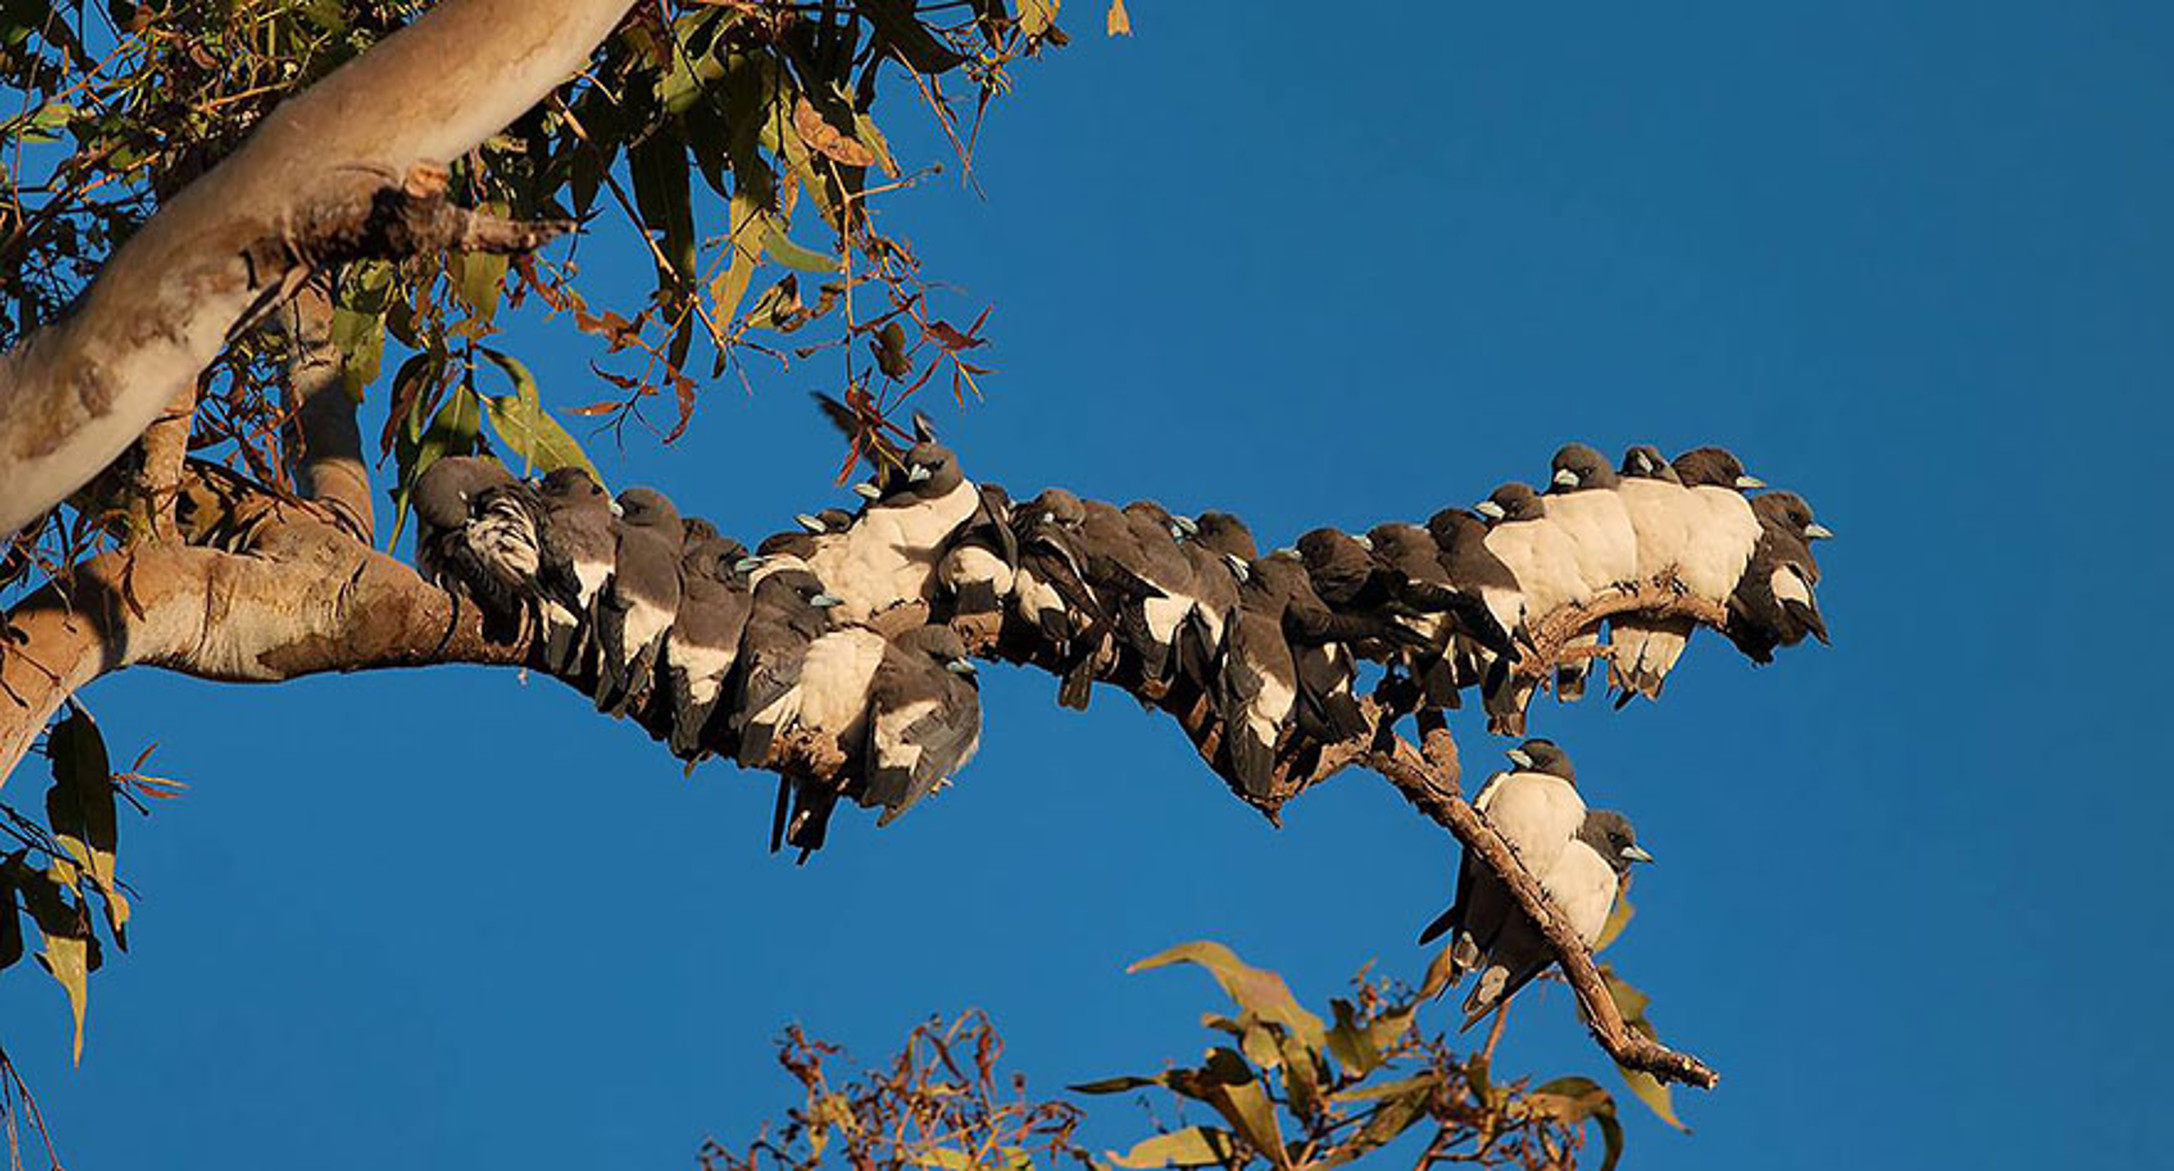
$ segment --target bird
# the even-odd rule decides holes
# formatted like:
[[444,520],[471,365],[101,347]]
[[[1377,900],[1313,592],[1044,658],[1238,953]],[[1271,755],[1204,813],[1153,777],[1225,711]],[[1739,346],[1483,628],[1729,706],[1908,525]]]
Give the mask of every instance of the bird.
[[[900,603],[929,599],[938,560],[950,536],[984,510],[979,488],[964,476],[954,452],[937,442],[932,421],[918,411],[912,416],[916,442],[903,453],[877,428],[846,432],[861,443],[864,454],[884,472],[878,494],[835,542],[820,543],[808,563],[841,600],[841,618],[858,622]],[[815,397],[843,430],[843,406],[820,394]]]
[[542,609],[546,639],[544,659],[547,668],[560,675],[578,674],[597,598],[611,577],[616,546],[613,524],[620,507],[585,468],[568,465],[545,474],[539,490],[541,513],[538,583],[545,600]]
[[1294,713],[1297,730],[1323,744],[1363,735],[1369,729],[1355,696],[1356,666],[1348,644],[1373,643],[1408,646],[1423,644],[1423,637],[1402,626],[1384,612],[1333,612],[1316,592],[1297,549],[1283,547],[1250,564],[1251,577],[1261,580],[1270,598],[1279,604],[1281,627],[1293,658],[1299,702]]
[[963,529],[952,541],[938,562],[937,579],[942,592],[953,600],[955,614],[999,614],[1014,590],[1020,558],[1018,543],[1011,526],[1013,521],[1010,497],[1001,486],[984,482],[979,487],[983,503],[978,518]]
[[1049,488],[1014,510],[1014,532],[1022,560],[1014,579],[1013,610],[1021,620],[1034,627],[1060,668],[1059,705],[1084,711],[1090,701],[1096,661],[1103,646],[1114,636],[1114,623],[1087,580],[1087,558],[1080,548],[1079,534],[1086,510],[1077,496],[1062,488]]
[[[1585,582],[1588,598],[1635,584],[1638,550],[1636,533],[1619,492],[1617,474],[1599,450],[1575,441],[1560,448],[1551,459],[1551,480],[1547,492],[1547,521],[1569,534],[1580,578]],[[1580,657],[1561,664],[1556,673],[1557,697],[1568,702],[1582,697],[1591,659]],[[1584,633],[1569,641],[1566,646],[1597,646],[1598,633]]]
[[[1626,816],[1614,810],[1589,810],[1572,841],[1562,849],[1552,865],[1534,875],[1549,898],[1566,917],[1586,949],[1596,945],[1604,929],[1631,864],[1654,860],[1637,842],[1635,831]],[[1464,1004],[1465,1020],[1459,1031],[1468,1030],[1554,962],[1554,955],[1538,925],[1521,914],[1514,914],[1488,950],[1487,965]]]
[[[1523,627],[1525,607],[1523,595],[1513,571],[1486,545],[1489,530],[1484,521],[1463,509],[1449,508],[1438,511],[1428,521],[1425,530],[1434,543],[1437,560],[1452,585],[1465,594],[1478,597],[1492,620],[1514,647],[1514,636]],[[1483,684],[1506,657],[1475,635],[1461,633],[1453,646],[1452,662],[1458,687]]]
[[1172,519],[1183,535],[1180,546],[1191,567],[1194,605],[1178,641],[1178,672],[1214,701],[1218,667],[1225,643],[1227,629],[1239,604],[1239,581],[1230,557],[1248,561],[1258,555],[1254,540],[1242,521],[1227,512],[1209,511],[1196,518],[1176,517]]
[[[1577,787],[1575,768],[1567,753],[1549,739],[1531,738],[1505,753],[1515,768],[1491,775],[1475,796],[1472,805],[1515,852],[1521,864],[1536,877],[1555,862],[1563,848],[1576,836],[1587,810]],[[1493,871],[1468,850],[1461,856],[1452,905],[1425,928],[1418,941],[1423,945],[1453,929],[1451,985],[1472,969],[1514,912],[1510,895]]]
[[[1668,466],[1689,496],[1684,508],[1686,534],[1675,570],[1676,582],[1686,595],[1725,607],[1746,570],[1761,535],[1761,527],[1742,492],[1764,486],[1763,482],[1747,474],[1738,458],[1725,449],[1706,445],[1680,454]],[[1687,617],[1648,618],[1641,624],[1646,632],[1636,660],[1643,693],[1655,698],[1686,647],[1697,623]]]
[[[845,607],[838,604],[831,627],[806,645],[790,704],[773,727],[773,736],[790,735],[816,741],[850,763],[861,761],[870,724],[872,690],[889,644],[881,634],[860,625],[839,624]],[[802,861],[824,844],[829,816],[839,796],[866,779],[853,768],[829,779],[801,776],[791,778],[794,809],[784,828],[783,841],[800,849]]]
[[613,573],[597,604],[598,676],[595,695],[597,709],[615,717],[623,715],[649,687],[656,659],[680,601],[680,567],[683,526],[675,507],[664,495],[652,489],[636,487],[620,494]]
[[1199,602],[1194,595],[1194,565],[1177,542],[1186,532],[1169,511],[1156,501],[1140,500],[1126,504],[1121,512],[1132,534],[1139,558],[1130,566],[1159,593],[1140,600],[1141,624],[1144,634],[1142,675],[1145,680],[1160,683],[1170,679],[1179,636]]
[[894,638],[873,678],[864,766],[865,788],[859,802],[865,807],[883,806],[877,827],[886,826],[969,762],[978,747],[981,722],[976,670],[958,634],[946,625],[924,625]]
[[1810,506],[1796,493],[1775,490],[1752,498],[1750,504],[1762,527],[1762,535],[1748,568],[1730,600],[1727,635],[1737,647],[1758,663],[1770,663],[1775,647],[1797,645],[1809,634],[1825,645],[1830,639],[1813,591],[1820,573],[1810,547],[1812,541],[1831,537],[1833,532],[1815,521]]
[[481,489],[470,501],[470,516],[465,526],[465,542],[480,575],[470,583],[481,599],[502,614],[520,614],[537,595],[540,552],[541,501],[535,488],[522,480],[511,480]]
[[800,684],[808,648],[831,628],[830,612],[839,604],[820,579],[802,566],[764,566],[772,571],[753,581],[747,618],[737,656],[739,678],[732,724],[738,740],[736,760],[743,767],[762,767],[767,763],[776,734],[798,712]]
[[1234,554],[1225,554],[1238,580],[1239,605],[1225,632],[1225,652],[1219,677],[1216,705],[1226,728],[1222,742],[1227,774],[1248,797],[1266,799],[1273,790],[1276,753],[1298,707],[1298,676],[1292,648],[1283,630],[1283,612],[1288,605],[1287,586],[1253,568],[1258,563]]
[[[1703,506],[1683,485],[1672,465],[1650,444],[1629,447],[1620,466],[1617,489],[1637,537],[1637,575],[1640,585],[1675,581]],[[1689,626],[1678,626],[1679,620],[1650,618],[1636,612],[1617,615],[1611,622],[1610,684],[1618,691],[1616,706],[1621,707],[1639,694],[1657,700],[1666,677],[1662,661],[1672,663],[1679,657]]]
[[[1084,499],[1061,489],[1048,489],[1039,495],[1044,520],[1058,529],[1092,601],[1084,610],[1086,621],[1068,620],[1075,632],[1065,640],[1069,655],[1058,694],[1060,705],[1083,710],[1089,705],[1096,669],[1116,645],[1130,649],[1144,665],[1154,656],[1156,640],[1144,604],[1164,595],[1135,569],[1144,557],[1126,514],[1106,502]],[[1078,612],[1079,600],[1066,598],[1067,606]]]
[[432,462],[418,476],[409,497],[418,519],[415,558],[418,572],[431,583],[445,589],[466,592],[482,600],[488,593],[492,607],[501,611],[512,609],[509,600],[494,593],[491,576],[468,539],[468,527],[475,514],[476,501],[486,492],[516,483],[513,475],[493,459],[477,456],[448,456]]
[[[1490,525],[1483,545],[1512,571],[1525,607],[1525,622],[1529,632],[1554,612],[1589,600],[1589,588],[1578,566],[1574,543],[1563,527],[1550,523],[1548,500],[1523,483],[1511,482],[1500,487],[1474,508]],[[1492,690],[1487,697],[1491,724],[1500,731],[1521,732],[1526,708],[1537,680],[1519,676]]]
[[738,567],[747,555],[743,546],[731,538],[713,537],[691,540],[682,549],[680,600],[662,649],[663,694],[670,698],[669,750],[682,759],[692,760],[713,750],[704,737],[737,657],[752,605],[748,581]]

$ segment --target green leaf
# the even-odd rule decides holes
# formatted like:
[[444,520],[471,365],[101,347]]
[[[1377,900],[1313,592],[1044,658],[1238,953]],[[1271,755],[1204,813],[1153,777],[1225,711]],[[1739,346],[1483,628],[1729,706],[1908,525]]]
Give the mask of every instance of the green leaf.
[[1623,1151],[1623,1134],[1613,1097],[1591,1079],[1579,1075],[1552,1080],[1530,1092],[1526,1100],[1533,1108],[1547,1112],[1573,1126],[1591,1119],[1601,1128],[1605,1146],[1604,1162],[1600,1171],[1613,1171]]
[[1619,894],[1592,949],[1596,955],[1612,944],[1621,934],[1635,914],[1635,908],[1626,893]]
[[38,956],[40,964],[62,987],[68,997],[74,1025],[72,1056],[75,1063],[79,1065],[83,1046],[87,1008],[88,938],[48,933],[44,940],[44,949]]
[[829,253],[816,251],[797,244],[786,236],[779,221],[773,216],[764,220],[762,240],[765,251],[776,261],[790,268],[813,273],[836,273],[843,267],[840,258]]
[[[494,317],[501,296],[503,279],[510,263],[506,254],[460,253],[451,257],[449,271],[456,298],[471,311],[473,321],[487,326]],[[487,209],[502,214],[499,209]]]
[[1185,1167],[1222,1165],[1232,1161],[1236,1152],[1229,1133],[1215,1128],[1193,1126],[1151,1137],[1136,1144],[1126,1153],[1106,1152],[1106,1157],[1116,1166],[1135,1170],[1171,1166]]
[[663,235],[660,246],[664,259],[659,272],[660,290],[692,282],[696,265],[696,242],[689,180],[688,149],[682,130],[676,120],[666,124],[630,150],[629,159],[636,203],[646,228]]
[[1361,1085],[1352,1087],[1331,1095],[1330,1101],[1340,1104],[1387,1100],[1423,1091],[1429,1091],[1440,1082],[1439,1075],[1430,1071],[1412,1077],[1370,1086]]
[[1321,1108],[1320,1070],[1318,1057],[1291,1038],[1285,1037],[1283,1041],[1282,1065],[1285,1094],[1291,1109],[1302,1120],[1310,1122],[1319,1115]]
[[1132,964],[1126,972],[1135,973],[1176,963],[1193,963],[1208,969],[1226,994],[1242,1007],[1265,1020],[1280,1024],[1315,1053],[1326,1045],[1326,1029],[1320,1018],[1298,1005],[1280,974],[1246,965],[1228,946],[1212,941],[1197,941],[1177,946]]
[[515,385],[515,394],[488,398],[484,401],[494,431],[507,448],[521,456],[525,462],[524,470],[548,471],[567,466],[580,466],[602,482],[601,475],[575,439],[542,407],[532,374],[517,358],[485,347],[480,352],[505,372]]
[[943,1171],[973,1171],[974,1165],[973,1160],[963,1152],[950,1147],[933,1147],[917,1151],[910,1155],[907,1161],[916,1166],[939,1168]]
[[1337,1023],[1327,1034],[1326,1047],[1336,1062],[1353,1076],[1364,1077],[1382,1064],[1382,1055],[1372,1040],[1371,1030],[1359,1018],[1355,1007],[1347,1000],[1336,998],[1330,1002]]

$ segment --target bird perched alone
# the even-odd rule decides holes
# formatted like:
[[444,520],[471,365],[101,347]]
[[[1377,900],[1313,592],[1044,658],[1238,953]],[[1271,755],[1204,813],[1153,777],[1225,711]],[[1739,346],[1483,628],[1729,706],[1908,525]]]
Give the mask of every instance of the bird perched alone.
[[871,712],[864,761],[865,787],[859,803],[885,808],[877,826],[887,825],[967,764],[978,747],[981,722],[976,670],[957,633],[947,626],[927,625],[902,633],[889,647],[875,675],[870,696]]
[[612,526],[618,506],[585,468],[570,466],[553,470],[544,477],[539,491],[541,514],[538,584],[545,601],[542,609],[546,640],[544,658],[547,668],[559,675],[578,675],[586,643],[585,633],[594,621],[596,599],[610,579],[617,542]]
[[[1511,847],[1522,865],[1536,877],[1548,868],[1581,829],[1587,809],[1577,788],[1575,768],[1567,754],[1551,740],[1533,737],[1505,753],[1515,768],[1491,775],[1473,799],[1473,806]],[[1461,855],[1452,905],[1425,928],[1418,941],[1423,945],[1454,929],[1449,984],[1454,985],[1466,971],[1474,969],[1516,911],[1512,897],[1497,875],[1468,850]]]
[[658,654],[675,617],[680,599],[680,570],[683,524],[673,504],[660,493],[649,488],[632,488],[618,498],[621,514],[615,527],[614,571],[597,604],[598,676],[595,697],[598,710],[616,717],[624,714],[648,690]]
[[1757,663],[1770,663],[1775,647],[1796,645],[1809,635],[1826,645],[1829,637],[1813,591],[1820,573],[1810,547],[1812,541],[1832,537],[1832,532],[1814,520],[1810,506],[1796,493],[1776,490],[1751,499],[1751,506],[1762,527],[1762,535],[1748,568],[1730,600],[1727,635],[1736,646]]
[[[1586,948],[1594,947],[1603,932],[1626,874],[1633,863],[1653,861],[1652,856],[1638,845],[1633,827],[1625,816],[1613,810],[1590,810],[1573,839],[1546,869],[1533,872],[1549,899],[1562,911]],[[1521,913],[1513,913],[1487,952],[1487,963],[1462,1007],[1466,1017],[1459,1031],[1467,1030],[1507,1000],[1555,961],[1539,926]]]

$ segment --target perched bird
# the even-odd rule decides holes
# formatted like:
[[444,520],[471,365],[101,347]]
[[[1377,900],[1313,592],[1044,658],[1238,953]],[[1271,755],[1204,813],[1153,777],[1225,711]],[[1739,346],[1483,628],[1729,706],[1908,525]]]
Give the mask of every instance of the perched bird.
[[1165,595],[1136,569],[1145,558],[1126,515],[1105,502],[1080,498],[1057,488],[1041,494],[1052,506],[1045,509],[1054,523],[1062,526],[1081,573],[1095,601],[1093,619],[1069,641],[1072,655],[1059,691],[1059,704],[1084,710],[1089,703],[1095,667],[1114,644],[1129,648],[1145,664],[1156,662],[1158,640],[1147,616],[1146,603]]
[[[1679,455],[1668,467],[1687,494],[1681,507],[1686,530],[1674,571],[1677,583],[1686,594],[1724,607],[1742,578],[1762,531],[1742,491],[1765,486],[1745,472],[1738,458],[1720,447],[1699,447]],[[1690,618],[1648,618],[1636,624],[1645,633],[1636,653],[1633,692],[1657,699],[1666,678],[1688,644],[1696,625]]]
[[[880,634],[859,625],[832,626],[806,646],[794,692],[774,726],[774,736],[803,736],[827,745],[847,761],[861,761],[870,725],[872,689],[889,644]],[[802,860],[824,843],[829,816],[839,796],[864,778],[850,774],[826,780],[809,777],[792,778],[794,809],[784,828],[783,841],[800,848]]]
[[[1635,584],[1638,550],[1636,533],[1618,487],[1618,475],[1599,451],[1579,442],[1562,446],[1551,460],[1552,479],[1547,492],[1547,520],[1569,535],[1579,573],[1591,598],[1610,590],[1627,588]],[[1582,698],[1591,660],[1577,657],[1559,666],[1556,678],[1557,696],[1566,701]],[[1597,633],[1578,635],[1567,646],[1595,646],[1599,642]]]
[[[1578,566],[1575,545],[1567,531],[1549,521],[1550,507],[1546,499],[1522,483],[1503,484],[1474,509],[1490,523],[1484,544],[1515,576],[1524,603],[1528,630],[1562,608],[1581,604],[1590,599],[1590,589]],[[1487,698],[1492,727],[1513,733],[1521,731],[1535,680],[1518,676],[1507,685],[1492,690]]]
[[1216,705],[1225,725],[1223,744],[1228,774],[1249,797],[1265,798],[1272,792],[1276,751],[1299,706],[1297,670],[1291,646],[1283,631],[1283,613],[1288,605],[1288,585],[1255,569],[1258,563],[1227,554],[1239,581],[1239,604],[1232,621],[1226,625],[1225,647]]
[[887,825],[967,763],[978,747],[981,719],[975,667],[957,633],[947,626],[927,625],[903,633],[893,641],[876,672],[871,690],[871,715],[863,767],[866,780],[861,805],[885,807],[877,826]]
[[469,583],[485,603],[502,614],[520,613],[537,596],[542,503],[534,486],[515,480],[483,488],[472,498],[469,518],[465,527],[466,545],[481,575]]
[[[1437,559],[1452,585],[1466,595],[1477,596],[1496,625],[1512,637],[1523,626],[1525,601],[1514,572],[1486,545],[1489,531],[1484,521],[1461,509],[1443,509],[1428,520],[1427,531],[1435,545]],[[1477,636],[1462,632],[1453,645],[1452,662],[1458,687],[1484,683],[1504,656]]]
[[739,679],[733,722],[738,736],[737,763],[746,768],[766,765],[776,733],[798,713],[800,686],[809,647],[831,629],[830,613],[838,599],[827,593],[821,580],[803,567],[779,566],[753,583],[747,620],[738,653]]
[[794,521],[811,534],[841,533],[850,528],[856,519],[855,515],[839,508],[826,508],[814,514],[797,514]]
[[1281,626],[1293,657],[1299,702],[1294,713],[1297,730],[1323,744],[1364,734],[1368,728],[1355,696],[1356,666],[1348,644],[1361,643],[1406,646],[1423,644],[1423,637],[1397,623],[1388,614],[1372,612],[1337,613],[1329,608],[1316,592],[1296,549],[1279,549],[1249,566],[1251,575],[1262,582],[1270,599],[1280,603]]
[[703,738],[738,655],[752,603],[749,582],[737,566],[747,557],[744,547],[730,538],[712,537],[691,540],[682,549],[680,600],[662,649],[662,693],[670,698],[670,748],[676,756],[689,761],[712,749]]
[[1170,677],[1181,631],[1199,603],[1195,593],[1193,564],[1177,542],[1186,532],[1161,504],[1147,499],[1129,503],[1121,510],[1138,552],[1138,560],[1130,564],[1138,576],[1154,587],[1158,594],[1141,599],[1143,679],[1160,682]]
[[[433,461],[418,477],[409,497],[419,522],[416,538],[416,566],[424,579],[445,589],[458,589],[479,597],[492,589],[492,578],[468,540],[468,527],[475,514],[476,500],[486,492],[516,483],[512,474],[494,460],[475,456],[452,456]],[[513,609],[509,603],[493,607],[503,611]]]
[[1830,640],[1814,594],[1819,572],[1809,543],[1833,536],[1830,530],[1814,521],[1811,507],[1796,493],[1775,490],[1753,498],[1750,503],[1762,526],[1762,535],[1749,566],[1729,602],[1728,636],[1743,652],[1759,663],[1770,662],[1775,647],[1797,645],[1809,634],[1824,644]]
[[1020,559],[1019,546],[1011,527],[1013,521],[1011,502],[1003,487],[986,483],[980,485],[983,506],[975,521],[960,532],[944,552],[938,564],[937,579],[942,592],[953,599],[956,614],[999,614],[1014,591]]
[[[1635,445],[1628,450],[1621,465],[1617,489],[1637,537],[1637,577],[1641,584],[1674,581],[1691,542],[1695,522],[1704,516],[1704,506],[1683,485],[1672,465],[1651,445]],[[1639,614],[1621,614],[1611,621],[1610,683],[1617,690],[1619,707],[1638,694],[1657,700],[1665,679],[1664,663],[1672,664],[1680,655],[1690,627],[1679,619],[1650,618]]]
[[1180,546],[1191,568],[1194,605],[1178,641],[1179,672],[1213,700],[1216,693],[1218,666],[1224,648],[1227,628],[1239,605],[1239,580],[1230,557],[1238,557],[1240,564],[1258,556],[1254,540],[1242,521],[1226,512],[1203,512],[1198,519],[1172,518],[1184,535]]
[[[933,424],[918,411],[913,418],[917,443],[902,453],[877,429],[858,433],[865,453],[882,468],[897,467],[897,473],[886,473],[878,495],[837,540],[820,543],[808,563],[841,600],[841,617],[858,622],[897,604],[930,599],[938,561],[951,535],[983,511],[983,494],[962,473],[954,453],[936,442]],[[846,426],[826,396],[816,396],[836,423]]]
[[[1652,856],[1637,844],[1634,827],[1619,811],[1593,809],[1586,814],[1574,839],[1562,849],[1551,866],[1533,873],[1552,902],[1562,911],[1587,949],[1597,943],[1613,909],[1623,879],[1634,862],[1652,862]],[[1514,914],[1488,950],[1488,963],[1463,1006],[1466,1018],[1460,1030],[1469,1028],[1507,1000],[1555,961],[1539,926],[1521,914]]]
[[541,515],[538,583],[545,600],[542,610],[546,639],[544,661],[549,669],[562,676],[578,673],[586,642],[585,634],[594,620],[596,599],[611,578],[616,547],[613,523],[619,507],[585,468],[571,466],[555,469],[545,476],[540,487]]
[[655,663],[679,606],[682,522],[673,504],[658,491],[633,487],[620,495],[613,574],[597,603],[598,678],[595,696],[598,710],[620,717],[649,687]]
[[[1506,753],[1515,768],[1492,775],[1474,797],[1473,806],[1516,853],[1521,864],[1536,877],[1545,871],[1580,830],[1587,810],[1577,788],[1575,769],[1567,754],[1552,741],[1534,737]],[[1427,926],[1418,940],[1423,946],[1447,931],[1454,930],[1450,984],[1475,966],[1515,912],[1513,900],[1494,872],[1467,850],[1461,858],[1452,906]]]

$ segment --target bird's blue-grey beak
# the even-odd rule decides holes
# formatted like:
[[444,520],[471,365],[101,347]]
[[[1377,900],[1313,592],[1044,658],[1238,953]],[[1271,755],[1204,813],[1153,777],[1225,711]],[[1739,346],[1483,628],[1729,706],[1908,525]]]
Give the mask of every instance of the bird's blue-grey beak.
[[1500,505],[1490,499],[1481,501],[1473,507],[1473,511],[1490,520],[1502,520],[1506,515],[1506,510]]
[[1045,510],[1040,513],[1037,523],[1044,524],[1054,524],[1056,520],[1053,510]]
[[1639,471],[1643,473],[1650,473],[1655,469],[1652,459],[1644,451],[1636,452],[1632,457]]
[[624,516],[624,507],[616,500],[609,502],[609,509],[613,517],[619,518]]
[[823,592],[812,596],[809,600],[810,605],[820,608],[831,608],[842,604],[844,599],[827,592]]
[[1184,536],[1192,536],[1197,535],[1198,525],[1194,519],[1186,516],[1172,516],[1172,524]]
[[1531,755],[1521,749],[1510,749],[1504,755],[1513,763],[1523,769],[1530,769],[1535,765]]
[[1552,484],[1568,488],[1574,488],[1580,486],[1581,478],[1577,472],[1569,468],[1563,468],[1555,471],[1552,477]]
[[1654,859],[1652,855],[1640,846],[1634,844],[1624,848],[1621,852],[1621,856],[1633,862],[1653,863]]
[[946,662],[945,669],[955,674],[971,677],[977,673],[977,667],[970,660],[962,659],[954,659]]
[[1738,476],[1734,482],[1734,486],[1740,490],[1764,489],[1767,485],[1763,480],[1746,474]]
[[1814,522],[1806,526],[1804,531],[1807,538],[1815,540],[1822,539],[1831,539],[1835,535],[1832,530],[1821,524]]
[[1243,582],[1250,579],[1250,569],[1245,560],[1234,554],[1225,554],[1225,561],[1239,581]]
[[1375,546],[1373,540],[1369,536],[1362,534],[1354,534],[1351,539],[1364,549],[1370,552],[1374,550]]
[[796,514],[794,520],[810,533],[819,534],[826,532],[827,527],[820,519],[808,514]]
[[931,469],[925,465],[915,464],[911,466],[907,479],[911,483],[918,483],[928,480],[932,474]]
[[853,491],[859,495],[869,500],[878,500],[881,496],[881,489],[874,484],[865,481],[857,483],[853,486]]
[[749,556],[736,561],[733,568],[736,572],[744,574],[750,573],[767,563],[767,558],[759,556]]
[[1269,554],[1273,557],[1278,557],[1297,558],[1299,555],[1295,547],[1286,546],[1276,548]]

